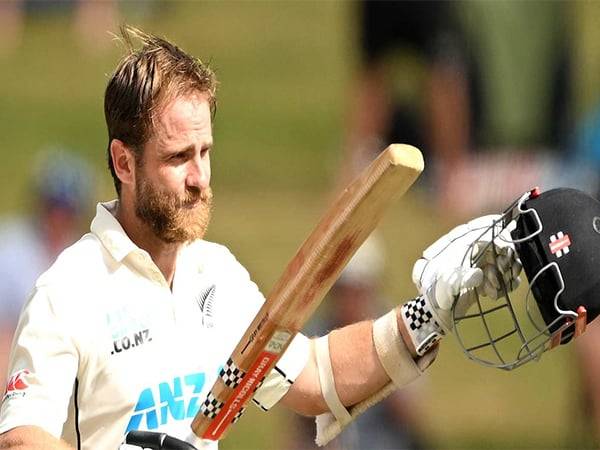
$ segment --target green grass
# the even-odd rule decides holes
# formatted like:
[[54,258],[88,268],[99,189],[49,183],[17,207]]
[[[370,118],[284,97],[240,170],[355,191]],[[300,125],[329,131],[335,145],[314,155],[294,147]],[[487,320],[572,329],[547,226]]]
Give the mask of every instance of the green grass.
[[[135,25],[167,36],[203,59],[211,60],[221,80],[214,158],[215,217],[209,238],[228,244],[266,293],[331,199],[329,192],[340,156],[343,115],[349,97],[348,85],[355,56],[352,47],[357,33],[350,27],[351,5],[345,2],[212,2],[171,2],[156,15],[139,15],[135,3],[125,3],[126,18]],[[0,56],[0,137],[2,194],[0,198],[0,214],[26,209],[22,194],[27,190],[33,154],[47,145],[64,145],[80,151],[96,166],[99,181],[98,198],[112,198],[111,181],[104,167],[106,142],[102,106],[103,87],[120,54],[116,45],[103,52],[89,52],[78,43],[67,16],[29,19],[24,43],[16,54]],[[482,368],[466,360],[451,337],[421,386],[422,425],[432,446],[441,449],[535,449],[570,448],[573,425],[579,416],[576,412],[577,378],[573,368],[574,358],[567,347],[511,374]],[[389,251],[383,287],[390,306],[415,294],[410,278],[411,265],[423,249],[452,225],[449,219],[438,216],[424,193],[413,193],[392,210],[380,229]],[[268,415],[253,411],[239,422],[221,448],[227,449],[283,449],[288,427],[293,426],[288,415],[278,409]]]

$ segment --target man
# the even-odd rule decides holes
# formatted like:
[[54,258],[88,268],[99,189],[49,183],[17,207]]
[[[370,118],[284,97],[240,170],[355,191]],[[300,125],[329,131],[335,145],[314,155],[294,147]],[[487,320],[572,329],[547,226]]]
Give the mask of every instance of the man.
[[[89,233],[62,254],[50,270],[38,279],[34,292],[20,317],[10,362],[10,378],[0,414],[0,449],[116,449],[127,431],[142,429],[163,431],[204,448],[216,448],[216,443],[202,442],[191,434],[189,425],[223,364],[264,299],[244,269],[224,247],[202,240],[210,218],[212,195],[210,190],[212,135],[212,118],[215,108],[216,77],[208,67],[165,40],[130,28],[121,30],[131,50],[110,78],[105,95],[105,112],[109,136],[108,158],[119,200],[99,205]],[[433,361],[435,344],[444,330],[434,321],[422,320],[429,328],[426,342],[416,333],[422,330],[395,310],[377,322],[365,321],[341,328],[315,344],[298,334],[268,381],[256,393],[254,401],[266,410],[281,398],[284,405],[304,415],[324,415],[319,426],[322,441],[340,431],[350,413],[344,408],[369,401],[394,381],[399,386],[414,378]],[[482,283],[480,269],[460,268],[444,279],[441,295],[453,295]],[[140,38],[143,47],[134,52],[130,36]],[[411,303],[429,313],[431,301]],[[317,359],[329,361],[329,369],[317,365]]]

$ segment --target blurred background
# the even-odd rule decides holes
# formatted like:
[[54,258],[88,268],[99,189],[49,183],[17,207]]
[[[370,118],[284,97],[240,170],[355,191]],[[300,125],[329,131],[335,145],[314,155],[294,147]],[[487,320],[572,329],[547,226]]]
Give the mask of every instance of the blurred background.
[[[361,168],[392,141],[418,145],[425,153],[426,171],[416,187],[389,212],[371,249],[347,271],[306,331],[319,333],[360,317],[374,317],[416,295],[410,272],[421,251],[449,228],[473,216],[503,209],[516,195],[532,187],[573,186],[597,195],[600,160],[600,2],[493,1],[489,2],[195,1],[0,1],[0,285],[0,379],[5,375],[4,363],[18,312],[35,278],[52,262],[58,251],[87,230],[96,202],[115,197],[106,164],[107,140],[103,115],[104,86],[123,51],[111,35],[124,22],[166,37],[213,66],[220,80],[213,160],[215,214],[208,238],[228,245],[266,293],[336,192]],[[510,373],[478,366],[464,357],[453,337],[446,339],[436,363],[419,382],[391,400],[377,419],[366,419],[331,448],[531,449],[598,448],[598,413],[597,332],[591,330],[581,343],[553,351],[541,360]],[[307,449],[315,431],[312,421],[301,421],[277,407],[269,413],[248,412],[222,444],[223,449]],[[386,446],[374,442],[390,430],[400,433]]]

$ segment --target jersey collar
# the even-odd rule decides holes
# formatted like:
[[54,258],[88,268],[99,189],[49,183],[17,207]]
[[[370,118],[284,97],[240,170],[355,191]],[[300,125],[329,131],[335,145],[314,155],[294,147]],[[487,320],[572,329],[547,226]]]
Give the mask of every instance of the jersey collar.
[[113,214],[116,210],[118,203],[118,199],[113,201],[97,204],[96,215],[91,224],[91,232],[96,235],[111,255],[116,261],[121,262],[129,253],[139,251],[140,250],[127,235],[122,227]]

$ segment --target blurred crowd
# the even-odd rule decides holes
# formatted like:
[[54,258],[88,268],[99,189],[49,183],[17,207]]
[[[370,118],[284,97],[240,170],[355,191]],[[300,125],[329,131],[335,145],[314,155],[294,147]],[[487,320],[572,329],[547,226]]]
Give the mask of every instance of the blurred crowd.
[[[600,2],[489,1],[364,1],[353,4],[358,56],[354,79],[349,92],[343,149],[344,161],[338,184],[342,186],[390,142],[408,142],[422,149],[430,169],[421,185],[439,213],[457,220],[502,210],[519,195],[537,185],[545,190],[561,186],[578,188],[597,196],[600,192],[600,58]],[[410,386],[401,393],[404,398],[390,398],[360,417],[353,427],[332,444],[331,449],[418,449],[427,443],[426,437],[419,433],[419,410],[412,398],[418,397],[418,387]],[[594,323],[576,345],[581,373],[580,418],[594,430],[574,445],[593,448],[600,444],[600,354],[595,350],[600,338],[600,326]],[[334,305],[329,327],[341,326],[359,318],[347,313],[369,316],[364,298],[370,298],[370,305],[377,305],[377,286],[372,275],[342,277],[330,295]],[[296,438],[294,450],[315,448],[306,437]],[[353,264],[371,264],[359,253]]]
[[151,0],[132,2],[125,2],[121,0],[1,0],[0,5],[0,54],[18,51],[26,33],[27,18],[34,16],[60,16],[67,13],[71,18],[72,31],[83,48],[91,52],[97,52],[109,48],[111,40],[107,38],[109,32],[114,32],[116,25],[123,21],[122,12],[124,8],[135,12],[140,17],[155,13],[166,4],[164,0]]
[[58,147],[39,152],[33,160],[30,186],[31,190],[25,202],[30,208],[21,216],[5,217],[0,225],[0,304],[0,382],[3,386],[6,375],[6,364],[13,334],[21,308],[31,293],[36,280],[53,262],[62,250],[76,241],[85,231],[91,214],[94,185],[92,172],[87,163],[73,152]]
[[70,11],[73,15],[73,27],[78,37],[85,45],[93,51],[97,51],[107,45],[106,33],[113,28],[114,23],[118,23],[119,15],[116,0],[65,0],[57,1],[23,0],[0,1],[0,52],[8,52],[15,51],[21,43],[25,33],[26,15],[46,15]]
[[368,160],[388,142],[411,142],[424,150],[429,167],[434,166],[427,179],[432,199],[442,212],[459,218],[496,210],[533,185],[546,189],[558,186],[571,186],[598,193],[600,121],[600,81],[597,76],[600,57],[597,32],[600,16],[598,5],[593,2],[498,1],[494,2],[463,1],[365,2],[356,3],[360,56],[349,99],[344,149],[348,153],[346,173]]
[[[390,142],[408,142],[423,149],[430,168],[421,185],[439,213],[460,219],[502,209],[517,195],[537,185],[545,190],[558,186],[576,187],[597,195],[600,188],[600,2],[482,1],[366,1],[351,3],[357,62],[348,94],[342,149],[344,156],[337,185],[343,185]],[[0,382],[5,378],[5,361],[18,314],[36,279],[48,267],[63,248],[78,239],[89,222],[93,197],[93,178],[87,164],[70,151],[56,150],[43,152],[33,165],[30,215],[5,219],[0,226]],[[419,432],[419,384],[402,390],[364,415],[329,447],[334,450],[425,448],[425,440]],[[331,314],[313,327],[317,333],[384,312],[387,303],[381,301],[379,280],[385,260],[379,236],[374,238],[358,253],[331,292]],[[119,22],[118,2],[85,0],[56,2],[17,0],[0,2],[0,51],[15,50],[23,36],[25,15],[67,6],[73,11],[73,27],[91,47],[109,43],[104,34]],[[577,344],[581,373],[583,415],[600,437],[600,355],[595,349],[600,339],[600,327],[593,325]],[[288,448],[298,450],[313,449],[314,423],[300,418]]]

